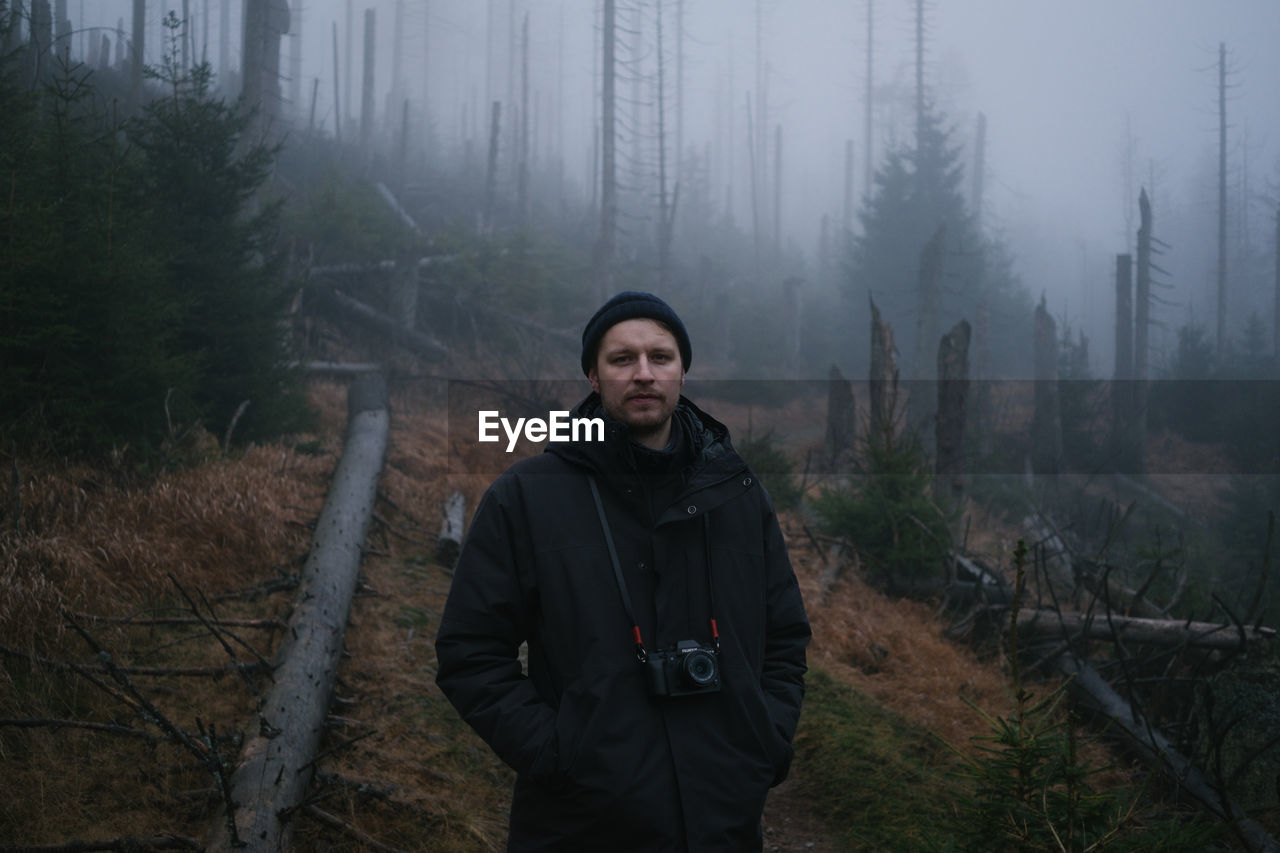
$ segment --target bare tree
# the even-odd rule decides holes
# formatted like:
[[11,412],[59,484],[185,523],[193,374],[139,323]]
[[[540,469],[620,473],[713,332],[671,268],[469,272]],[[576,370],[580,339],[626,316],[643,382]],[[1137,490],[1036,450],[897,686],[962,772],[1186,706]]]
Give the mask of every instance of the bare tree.
[[976,227],[981,233],[984,195],[985,165],[985,156],[987,121],[985,114],[979,111],[977,118],[975,137],[974,168],[972,183],[972,196],[971,201],[972,213]]
[[873,91],[874,13],[874,0],[867,0],[866,31],[866,73],[864,103],[864,148],[863,152],[864,168],[864,193],[870,193],[872,185],[874,168],[872,154],[874,89]]
[[597,301],[603,301],[613,290],[613,268],[617,231],[616,118],[615,88],[616,84],[616,0],[603,0],[603,23],[601,31],[602,79],[601,107],[602,111],[601,136],[602,159],[600,180],[601,188],[600,230],[594,253],[593,264]]
[[335,140],[340,146],[342,139],[341,127],[342,123],[342,104],[339,71],[339,55],[337,22],[333,20],[332,25],[333,59],[334,63],[334,112]]
[[375,101],[374,76],[376,64],[376,9],[367,7],[364,16],[364,41],[360,133],[362,150],[366,152],[366,157],[370,146],[374,117]]
[[528,67],[529,53],[529,17],[527,11],[523,17],[521,43],[521,111],[518,135],[518,148],[517,199],[518,215],[522,223],[526,223],[529,215],[529,197],[528,193],[529,171],[529,120],[528,85],[529,71]]
[[491,117],[487,166],[484,201],[483,227],[486,233],[491,231],[493,222],[499,149],[501,110],[501,103],[493,100],[491,110]]
[[220,0],[219,17],[219,59],[218,70],[220,74],[225,75],[231,70],[231,50],[230,46],[231,28],[231,0]]
[[1044,295],[1035,311],[1034,388],[1034,404],[1031,441],[1032,470],[1038,475],[1055,475],[1059,473],[1062,457],[1062,442],[1057,363],[1058,351],[1057,326],[1047,308]]
[[1119,253],[1116,257],[1115,344],[1115,358],[1111,397],[1112,419],[1112,450],[1117,466],[1122,470],[1129,470],[1132,462],[1131,430],[1132,422],[1133,354],[1133,324],[1132,255]]
[[1221,358],[1226,346],[1226,42],[1220,42],[1217,46],[1217,354]]
[[846,237],[852,233],[853,223],[853,182],[854,160],[854,145],[852,139],[847,139],[845,146],[844,202],[843,207],[843,230]]
[[146,4],[145,0],[133,0],[130,63],[130,101],[135,107],[141,104],[141,97],[143,73],[143,67],[145,60],[145,48]]
[[[665,53],[663,19],[663,3],[659,0],[656,7],[657,69],[657,120],[659,217],[658,228],[659,284],[664,290],[669,281],[671,248],[674,230],[674,223],[679,194],[679,183],[677,179],[672,200],[668,202],[667,185],[665,66]],[[679,159],[679,149],[677,144],[676,158]]]

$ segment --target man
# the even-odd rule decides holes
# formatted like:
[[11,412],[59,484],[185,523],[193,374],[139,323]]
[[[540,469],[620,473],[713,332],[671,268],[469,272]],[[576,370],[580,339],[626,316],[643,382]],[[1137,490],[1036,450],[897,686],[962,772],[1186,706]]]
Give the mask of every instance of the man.
[[[786,777],[801,703],[809,624],[769,496],[730,444],[728,430],[679,394],[692,356],[688,333],[670,305],[650,294],[624,291],[605,303],[583,330],[582,366],[593,390],[572,415],[605,419],[605,441],[550,444],[546,453],[516,463],[493,483],[481,502],[461,551],[437,637],[438,684],[470,725],[517,774],[510,816],[509,851],[737,851],[762,849],[761,816],[767,791]],[[527,677],[517,653],[527,641]]]

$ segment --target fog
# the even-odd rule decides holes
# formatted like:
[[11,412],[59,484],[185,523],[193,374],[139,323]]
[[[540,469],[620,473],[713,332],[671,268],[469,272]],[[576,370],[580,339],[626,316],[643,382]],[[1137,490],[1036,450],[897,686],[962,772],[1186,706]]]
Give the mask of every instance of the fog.
[[[956,0],[925,5],[924,83],[962,150],[969,193],[977,114],[987,117],[982,226],[1008,243],[1023,283],[1035,298],[1044,293],[1055,316],[1091,335],[1096,370],[1108,369],[1115,254],[1132,250],[1141,187],[1154,201],[1156,235],[1168,245],[1155,345],[1165,346],[1172,329],[1191,320],[1213,327],[1217,192],[1217,67],[1219,43],[1227,47],[1230,240],[1271,253],[1280,175],[1274,90],[1280,75],[1280,6],[1272,0],[1072,0]],[[673,176],[677,131],[687,153],[707,158],[712,195],[743,227],[751,225],[750,157],[760,155],[762,173],[782,172],[779,227],[783,242],[813,259],[824,214],[837,226],[845,220],[845,142],[852,141],[855,209],[868,187],[869,170],[889,146],[910,141],[914,125],[916,6],[915,0],[663,0],[667,157]],[[350,122],[359,120],[365,9],[374,9],[376,22],[375,121],[380,128],[398,125],[405,105],[416,121],[427,115],[436,145],[485,147],[490,102],[521,103],[521,27],[528,20],[530,146],[534,161],[558,162],[584,202],[591,186],[599,86],[597,47],[600,3],[590,0],[290,0],[296,37],[281,44],[283,113],[297,125],[314,122],[334,132],[334,27],[344,112]],[[652,127],[657,54],[655,0],[619,0],[620,181],[657,169]],[[220,70],[219,0],[185,0],[196,47]],[[68,0],[88,26],[130,26],[129,0]],[[1232,283],[1230,326],[1237,328],[1250,307],[1270,318],[1270,297],[1257,282]],[[182,14],[184,0],[149,0],[149,32],[169,8]],[[231,8],[230,67],[239,67],[239,0]],[[753,153],[747,130],[747,109],[765,113]],[[868,48],[873,82],[869,152],[866,120]],[[148,62],[157,62],[154,34],[148,38]],[[682,110],[676,95],[678,72],[683,76]]]

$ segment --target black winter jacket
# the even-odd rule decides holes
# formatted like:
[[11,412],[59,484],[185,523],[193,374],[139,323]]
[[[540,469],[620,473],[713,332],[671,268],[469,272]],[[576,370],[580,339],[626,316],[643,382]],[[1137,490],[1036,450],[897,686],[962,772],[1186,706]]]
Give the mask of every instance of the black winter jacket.
[[[486,491],[464,542],[436,640],[439,685],[464,718],[518,775],[511,808],[509,846],[511,851],[740,851],[761,849],[760,819],[767,790],[787,775],[801,703],[809,625],[770,498],[729,442],[727,428],[682,398],[675,414],[692,459],[678,480],[664,487],[638,473],[625,425],[609,421],[604,443],[551,444],[545,453],[514,464]],[[647,688],[586,475],[595,475],[643,641],[649,650],[672,648],[678,640],[711,643],[712,598],[720,639],[721,690],[701,695],[655,698]],[[603,415],[594,393],[575,408],[575,416]],[[517,655],[528,641],[527,676]]]

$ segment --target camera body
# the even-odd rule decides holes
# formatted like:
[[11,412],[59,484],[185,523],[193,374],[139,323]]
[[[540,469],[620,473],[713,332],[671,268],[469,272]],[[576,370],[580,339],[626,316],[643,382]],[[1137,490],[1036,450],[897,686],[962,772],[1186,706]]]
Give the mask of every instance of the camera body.
[[715,647],[703,645],[693,640],[677,641],[673,649],[651,652],[642,664],[651,695],[662,697],[676,697],[718,692],[721,686],[718,651]]

